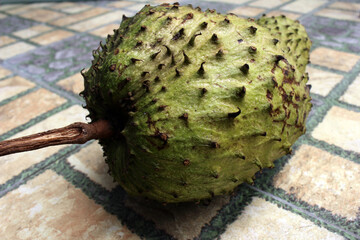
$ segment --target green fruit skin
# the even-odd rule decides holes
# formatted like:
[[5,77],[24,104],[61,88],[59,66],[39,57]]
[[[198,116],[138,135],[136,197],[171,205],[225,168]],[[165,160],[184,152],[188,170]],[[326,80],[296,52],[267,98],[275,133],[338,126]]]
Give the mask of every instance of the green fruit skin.
[[[309,53],[285,42],[289,37],[277,34],[271,17],[265,25],[266,17],[256,21],[252,19],[242,19],[230,14],[222,15],[210,10],[203,12],[196,8],[165,4],[157,7],[146,6],[132,18],[124,19],[121,25],[100,49],[95,51],[92,66],[84,75],[85,89],[83,93],[92,121],[109,119],[117,130],[113,138],[100,140],[112,175],[129,194],[168,203],[177,202],[195,201],[230,192],[242,182],[251,182],[255,173],[264,168],[273,167],[273,161],[291,151],[291,146],[305,131],[305,122],[311,107],[309,89],[306,85],[308,78],[304,73]],[[297,23],[299,30],[295,35],[302,40],[298,45],[303,48],[311,48],[305,30]],[[279,19],[281,29],[287,20],[292,27],[295,22],[287,19]],[[293,51],[301,55],[298,59],[293,57]],[[278,44],[274,44],[274,38],[278,38]]]

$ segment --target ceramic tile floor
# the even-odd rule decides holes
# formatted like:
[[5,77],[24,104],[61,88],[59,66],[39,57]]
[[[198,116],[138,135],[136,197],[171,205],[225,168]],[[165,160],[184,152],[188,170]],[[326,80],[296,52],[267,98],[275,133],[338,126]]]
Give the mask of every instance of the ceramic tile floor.
[[[253,185],[241,184],[234,195],[217,197],[207,205],[186,204],[165,206],[130,198],[107,174],[107,170],[99,144],[95,141],[82,145],[67,145],[12,155],[0,158],[0,239],[227,239],[360,239],[360,6],[360,2],[355,0],[255,0],[208,0],[196,2],[203,8],[214,8],[223,13],[233,12],[244,17],[258,17],[265,13],[269,15],[285,15],[298,20],[305,26],[313,43],[311,54],[311,63],[308,68],[314,106],[307,123],[307,133],[295,143],[293,154],[276,160],[274,169],[266,169],[258,175]],[[134,15],[145,3],[158,4],[168,1],[122,1],[19,3],[0,3],[0,140],[21,136],[61,126],[77,121],[85,121],[86,111],[81,107],[83,100],[77,95],[83,88],[80,70],[89,67],[92,51],[106,35],[119,25],[123,14]],[[192,1],[184,0],[180,4],[187,4]]]

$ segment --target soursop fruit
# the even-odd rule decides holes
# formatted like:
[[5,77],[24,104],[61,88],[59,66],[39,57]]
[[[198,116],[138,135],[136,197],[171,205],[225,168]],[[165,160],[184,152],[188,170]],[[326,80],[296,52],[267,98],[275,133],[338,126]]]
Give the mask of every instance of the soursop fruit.
[[307,77],[305,69],[311,44],[304,29],[300,24],[286,18],[242,19],[232,14],[222,15],[213,10],[202,11],[191,6],[180,6],[174,3],[154,7],[147,5],[131,19],[124,17],[120,26],[95,53],[91,68],[83,74],[85,86],[83,93],[91,120],[108,119],[117,131],[113,138],[100,141],[112,176],[130,194],[168,203],[173,202],[195,201],[230,192],[242,182],[251,182],[255,173],[264,168],[274,167],[273,160],[291,152],[291,146],[305,131],[305,122],[311,107]]

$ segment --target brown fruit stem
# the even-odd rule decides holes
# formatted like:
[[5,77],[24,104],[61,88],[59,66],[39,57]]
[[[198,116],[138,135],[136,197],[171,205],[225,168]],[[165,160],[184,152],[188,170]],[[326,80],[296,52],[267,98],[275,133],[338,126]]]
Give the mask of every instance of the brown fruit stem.
[[104,120],[100,120],[90,124],[76,122],[65,127],[51,130],[27,136],[0,142],[0,156],[2,156],[20,152],[29,151],[50,146],[65,144],[82,144],[90,140],[95,139],[102,139],[111,137],[113,130],[111,125],[109,121]]

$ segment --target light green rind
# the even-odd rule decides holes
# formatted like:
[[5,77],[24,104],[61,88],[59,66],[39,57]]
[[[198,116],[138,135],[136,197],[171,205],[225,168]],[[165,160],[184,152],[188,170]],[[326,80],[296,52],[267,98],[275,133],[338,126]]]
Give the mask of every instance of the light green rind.
[[[287,37],[279,36],[279,44],[274,44],[273,39],[278,36],[273,30],[263,27],[253,20],[245,20],[232,15],[222,15],[215,12],[171,5],[153,7],[147,6],[132,18],[124,20],[119,29],[108,40],[102,51],[94,52],[93,66],[85,74],[85,90],[83,94],[92,120],[109,119],[119,131],[114,138],[101,141],[112,175],[129,194],[146,197],[162,202],[175,202],[196,201],[232,191],[236,186],[245,181],[251,182],[254,174],[263,168],[273,166],[273,161],[291,151],[291,146],[305,131],[305,121],[311,107],[307,78],[304,74],[303,59],[308,58],[308,51],[300,51],[301,58],[293,58],[291,53],[284,51]],[[248,72],[240,70],[244,64],[249,64]],[[188,43],[194,35],[198,33],[193,45]],[[300,30],[301,38],[306,38],[306,31]],[[248,47],[256,47],[256,52],[252,54]],[[191,62],[186,61],[184,52]],[[150,57],[159,51],[155,58]],[[204,29],[203,21],[208,24]],[[161,70],[158,64],[164,64]]]

